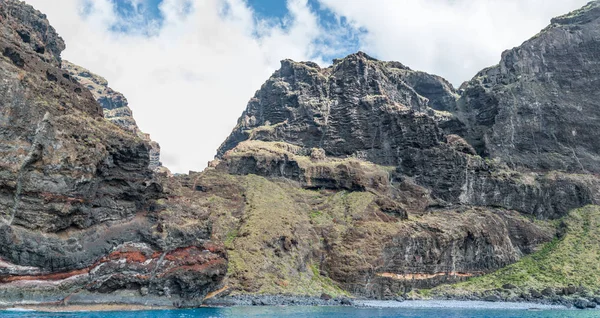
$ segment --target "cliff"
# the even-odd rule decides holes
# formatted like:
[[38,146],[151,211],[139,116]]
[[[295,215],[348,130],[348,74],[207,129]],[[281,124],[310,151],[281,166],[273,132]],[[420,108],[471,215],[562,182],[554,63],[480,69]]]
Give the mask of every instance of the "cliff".
[[[296,202],[281,198],[272,201],[287,202],[282,210],[294,209],[297,220],[310,235],[295,234],[291,241],[309,241],[308,247],[297,246],[304,262],[275,281],[267,275],[269,268],[245,267],[241,280],[234,268],[230,268],[227,279],[235,290],[246,293],[274,290],[278,293],[306,293],[304,288],[285,285],[315,268],[313,279],[331,279],[332,284],[351,294],[379,298],[391,298],[416,288],[428,288],[493,272],[536,252],[562,232],[553,220],[567,220],[573,209],[600,202],[600,184],[596,172],[596,112],[600,107],[595,96],[599,3],[594,1],[580,10],[552,20],[552,24],[522,46],[504,52],[500,64],[484,70],[457,90],[441,77],[412,70],[397,62],[379,61],[361,52],[334,61],[332,66],[323,69],[311,62],[282,61],[281,66],[251,99],[233,131],[218,150],[213,173],[228,173],[244,178],[257,175],[280,185]],[[257,241],[246,236],[233,238],[229,248],[232,261],[252,258],[253,248],[244,245],[250,241],[274,269],[289,261],[282,256],[265,254],[277,247],[271,238]],[[271,220],[281,218],[278,211],[264,207],[264,218]],[[279,192],[270,187],[260,197],[269,198]],[[259,227],[249,233],[267,233],[268,229]],[[551,285],[567,287],[568,278]],[[537,293],[546,287],[540,284],[533,287]],[[250,216],[242,214],[240,228]],[[245,208],[243,212],[252,215],[258,212]],[[253,193],[263,187],[253,186]]]
[[133,116],[133,112],[128,106],[128,101],[122,94],[111,89],[105,79],[93,73],[86,69],[66,61],[62,61],[61,67],[67,71],[70,76],[91,92],[97,102],[102,106],[104,118],[110,121],[125,130],[147,141],[151,147],[149,152],[150,158],[149,169],[154,170],[162,166],[160,159],[160,147],[158,143],[151,140],[149,134],[145,134],[139,129]]
[[[138,128],[124,96],[112,90],[103,78],[59,58],[64,44],[42,14],[16,0],[0,1],[0,71],[4,80],[0,85],[0,212],[0,303],[97,303],[118,302],[184,306],[221,303],[237,295],[322,295],[367,297],[380,299],[442,297],[499,300],[530,300],[562,291],[556,302],[595,301],[593,290],[599,287],[596,281],[554,267],[585,269],[593,266],[576,258],[596,256],[598,249],[589,240],[597,234],[589,227],[597,222],[600,189],[596,119],[600,101],[596,95],[600,2],[592,2],[580,10],[552,20],[552,24],[522,46],[503,52],[500,64],[486,69],[457,89],[441,77],[414,70],[398,62],[379,61],[360,51],[335,61],[324,69],[314,63],[286,60],[258,90],[206,171],[174,176],[155,170],[157,147]],[[591,251],[567,257],[569,248],[582,245]],[[527,273],[533,278],[519,282]]]
[[597,83],[599,79],[597,57],[600,32],[600,2],[594,1],[579,10],[553,19],[548,27],[519,47],[505,51],[499,64],[482,71],[462,87],[463,91],[459,104],[459,113],[468,127],[466,138],[481,155],[500,159],[512,168],[539,171],[555,170],[568,172],[597,174],[600,168],[598,130],[600,124],[596,119],[599,114]]
[[[30,303],[107,302],[106,293],[115,292],[135,294],[128,302],[187,305],[217,286],[225,273],[227,264],[225,253],[220,245],[211,243],[208,217],[196,212],[186,212],[187,205],[173,202],[159,203],[168,196],[149,168],[151,144],[130,130],[123,129],[103,117],[103,110],[91,92],[61,67],[60,53],[65,45],[42,13],[19,1],[0,1],[0,75],[2,79],[0,85],[0,230],[0,302],[5,303]],[[190,223],[190,228],[171,230],[170,223]],[[163,221],[173,210],[182,212]]]

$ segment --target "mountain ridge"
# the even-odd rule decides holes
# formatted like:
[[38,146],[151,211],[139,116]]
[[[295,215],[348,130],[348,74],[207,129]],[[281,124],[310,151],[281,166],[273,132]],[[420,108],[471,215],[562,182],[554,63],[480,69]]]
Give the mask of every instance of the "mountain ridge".
[[[565,226],[578,214],[593,210],[576,208],[600,204],[600,189],[596,121],[597,102],[595,86],[600,45],[600,2],[592,2],[578,11],[553,19],[550,26],[521,46],[505,51],[499,64],[485,69],[458,89],[439,76],[413,70],[399,62],[378,61],[361,51],[336,60],[326,69],[314,63],[285,60],[250,101],[231,134],[218,149],[216,158],[205,171],[173,176],[164,169],[154,169],[156,149],[148,136],[140,132],[123,96],[109,88],[106,81],[84,69],[60,60],[64,43],[41,13],[17,0],[0,1],[0,71],[6,80],[0,84],[0,140],[0,212],[0,304],[26,303],[81,304],[115,302],[183,307],[227,303],[245,295],[335,296],[328,304],[352,303],[346,297],[393,299],[400,297],[464,297],[440,286],[492,273],[544,251],[544,245],[565,238]],[[570,288],[562,277],[550,286],[532,285],[529,294],[496,293],[492,295],[527,302],[541,288]],[[588,289],[545,300],[569,305],[582,297],[595,302]],[[477,285],[476,299],[488,298],[493,292]]]

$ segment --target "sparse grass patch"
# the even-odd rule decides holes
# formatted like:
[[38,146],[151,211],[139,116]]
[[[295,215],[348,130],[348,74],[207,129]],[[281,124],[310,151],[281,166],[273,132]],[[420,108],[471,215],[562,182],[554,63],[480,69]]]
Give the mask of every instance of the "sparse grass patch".
[[523,258],[516,263],[508,266],[488,275],[473,278],[467,281],[456,284],[437,287],[434,292],[460,293],[465,292],[479,292],[492,289],[499,288],[505,284],[511,284],[522,290],[527,290],[531,289],[540,290],[547,287],[560,288],[573,284],[577,286],[581,285],[594,290],[600,289],[600,206],[588,206],[573,211],[563,220],[567,226],[567,232],[561,240],[557,238],[547,244],[539,251]]

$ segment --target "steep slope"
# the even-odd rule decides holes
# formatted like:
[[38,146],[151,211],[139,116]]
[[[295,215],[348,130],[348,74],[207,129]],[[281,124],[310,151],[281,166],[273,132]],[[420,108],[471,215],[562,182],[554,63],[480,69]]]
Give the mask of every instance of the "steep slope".
[[[322,69],[311,63],[299,63],[288,60],[282,61],[282,68],[274,73],[249,103],[237,126],[218,151],[217,158],[227,158],[227,152],[245,140],[278,141],[298,147],[305,156],[316,150],[326,156],[341,158],[353,157],[380,165],[393,167],[393,178],[400,181],[404,178],[412,178],[417,184],[430,190],[433,199],[446,205],[461,204],[507,208],[542,218],[556,218],[566,215],[570,209],[600,201],[599,180],[592,176],[572,175],[548,171],[519,171],[510,169],[500,158],[483,158],[477,155],[469,143],[449,130],[460,131],[465,127],[451,112],[435,110],[428,105],[435,103],[439,109],[454,109],[456,96],[450,85],[438,77],[415,72],[396,62],[380,62],[361,52],[336,61],[330,68]],[[286,170],[273,165],[271,171],[257,171],[240,163],[230,164],[228,172],[238,174],[255,173],[267,176],[286,176]],[[423,90],[423,86],[433,86],[438,88],[431,100],[418,94],[411,85],[419,86],[422,93],[431,93],[435,89]],[[444,107],[441,101],[447,101]]]
[[[234,294],[275,294],[320,296],[323,292],[336,296],[350,295],[380,298],[390,298],[416,287],[423,288],[435,286],[441,283],[458,281],[511,264],[523,255],[534,251],[537,245],[552,239],[555,230],[550,223],[529,220],[515,212],[498,209],[460,208],[426,212],[426,189],[407,183],[400,185],[398,191],[384,185],[364,191],[330,187],[316,189],[302,181],[253,175],[232,175],[218,167],[179,179],[201,203],[197,208],[209,211],[213,222],[213,236],[225,242],[229,257],[229,269],[221,295]],[[422,212],[407,217],[407,210]],[[315,166],[328,167],[325,162],[316,162]],[[368,169],[376,168],[364,162]]]
[[[268,141],[283,141],[306,148],[322,148],[328,156],[356,156],[383,165],[398,165],[397,149],[411,148],[426,149],[437,147],[443,136],[434,119],[444,120],[445,116],[434,117],[435,111],[427,107],[428,103],[426,96],[421,96],[406,82],[407,78],[418,81],[412,76],[416,73],[398,62],[380,62],[361,52],[333,62],[334,66],[321,70],[314,62],[299,63],[288,60],[282,61],[281,67],[263,86],[249,103],[232,134],[218,150],[218,157],[244,140],[253,139]],[[437,81],[439,92],[432,89],[439,104],[450,103],[439,107],[444,109],[453,107],[454,97],[452,87],[440,78],[429,76],[430,81]],[[425,112],[432,116],[424,116]]]
[[[299,202],[278,196],[279,209],[295,211],[298,223],[306,223],[306,214],[312,219],[307,226],[314,235],[296,234],[291,241],[310,241],[310,248],[302,247],[303,262],[296,271],[300,273],[312,263],[318,263],[318,273],[350,293],[374,297],[391,297],[415,287],[426,288],[488,273],[514,263],[554,237],[557,223],[539,221],[564,218],[572,209],[600,202],[600,181],[593,172],[598,163],[588,160],[586,169],[572,169],[564,165],[539,165],[540,160],[561,162],[559,130],[593,128],[595,107],[594,74],[583,75],[584,65],[596,65],[598,50],[594,45],[597,2],[581,10],[553,20],[553,24],[533,39],[503,55],[500,66],[486,69],[457,92],[444,80],[436,76],[414,71],[399,63],[378,61],[361,52],[337,60],[327,69],[310,62],[282,61],[281,66],[251,99],[233,131],[218,150],[213,173],[227,173],[243,178],[266,177],[270,182],[287,185],[282,193],[273,185],[262,193],[263,199],[279,192],[282,197],[301,191]],[[253,235],[269,232],[268,225],[280,215],[274,210],[248,202],[249,207],[239,209],[241,225],[246,234],[235,238],[228,247],[233,258],[251,258],[255,251],[268,252],[278,245],[253,239]],[[285,275],[277,280],[262,275],[284,261],[276,254],[253,258],[253,263],[264,261],[271,267],[244,266],[241,282],[235,266],[229,271],[227,280],[237,292],[299,292],[296,287],[287,287]],[[524,148],[536,144],[528,138],[533,123],[547,136],[556,135],[533,154]],[[544,101],[543,115],[519,109],[533,106],[538,94],[551,94],[551,85],[561,98]],[[246,228],[243,221],[257,212],[271,221],[260,227]],[[579,149],[588,154],[599,149],[592,140],[593,129],[587,137],[578,141]],[[575,100],[588,104],[590,117],[571,111]],[[513,130],[515,140],[522,137],[523,146],[493,140],[492,131],[501,138],[511,138]],[[571,90],[563,85],[576,74],[580,89]],[[555,126],[540,125],[539,116],[554,120]],[[359,201],[335,201],[339,197],[360,197]],[[561,65],[561,58],[565,61],[577,60],[579,64]],[[250,199],[249,188],[242,188],[246,200]],[[323,229],[316,220],[331,222]],[[572,37],[564,35],[568,28],[577,35]],[[551,45],[565,50],[550,52]],[[211,186],[200,183],[205,192]]]
[[[60,54],[65,44],[41,13],[20,1],[8,0],[0,2],[0,75],[0,225],[0,302],[7,303],[87,301],[92,302],[113,302],[104,292],[123,291],[136,294],[129,302],[198,303],[204,295],[219,284],[225,272],[227,262],[222,246],[212,243],[208,216],[186,210],[188,205],[178,202],[176,197],[162,205],[158,200],[168,196],[149,168],[151,147],[147,141],[117,126],[104,118],[102,108],[87,89],[61,68]],[[189,223],[187,228],[171,229],[170,224]],[[181,211],[164,220],[173,211]]]
[[541,171],[555,170],[579,173],[600,173],[600,123],[597,119],[600,115],[600,97],[598,89],[600,65],[597,58],[600,45],[600,2],[594,1],[579,10],[553,19],[548,27],[519,47],[504,52],[499,64],[482,71],[463,87],[464,91],[459,102],[460,114],[469,128],[466,138],[482,156],[498,158],[513,168],[523,168]]
[[[208,292],[213,299],[237,294],[344,295],[390,299],[399,295],[451,297],[517,297],[529,299],[549,288],[573,289],[568,283],[582,284],[581,293],[598,285],[580,276],[551,267],[552,262],[580,269],[588,263],[566,258],[568,249],[587,247],[591,251],[572,255],[596,256],[591,227],[597,220],[597,206],[569,212],[600,201],[600,180],[597,176],[595,125],[597,38],[598,1],[553,21],[552,25],[522,46],[504,53],[500,65],[483,71],[457,91],[443,78],[411,69],[399,63],[379,61],[361,52],[337,60],[327,69],[310,62],[285,61],[253,97],[209,168],[202,172],[176,176],[152,171],[152,144],[138,129],[125,98],[108,87],[104,79],[59,58],[64,44],[42,14],[17,0],[0,1],[0,76],[0,213],[0,304],[45,302],[57,304],[119,302],[187,306],[199,305]],[[442,287],[420,294],[413,291],[466,280],[454,294]],[[535,276],[514,288],[507,285],[525,273]],[[496,291],[501,283],[528,295]]]
[[158,143],[151,140],[149,135],[144,133],[139,129],[133,116],[133,112],[128,106],[128,100],[120,93],[116,92],[109,87],[107,82],[104,78],[92,73],[86,69],[66,61],[62,61],[62,69],[68,71],[69,75],[91,92],[98,103],[102,106],[104,117],[118,126],[130,132],[147,141],[151,145],[149,169],[154,170],[162,166],[160,159],[160,147]]
[[482,297],[498,297],[495,299],[517,300],[521,298],[532,300],[544,297],[554,300],[566,302],[585,297],[587,302],[596,303],[595,295],[600,287],[599,269],[600,250],[597,246],[599,237],[600,208],[596,206],[588,206],[571,212],[561,224],[562,232],[560,237],[547,244],[542,250],[529,256],[525,257],[518,262],[491,274],[455,285],[439,287],[433,290],[432,294],[441,296]]

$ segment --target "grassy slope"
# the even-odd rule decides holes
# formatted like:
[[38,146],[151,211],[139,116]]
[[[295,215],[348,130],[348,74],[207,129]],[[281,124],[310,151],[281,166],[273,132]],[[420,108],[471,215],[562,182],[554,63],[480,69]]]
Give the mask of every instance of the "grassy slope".
[[574,210],[563,220],[567,226],[566,235],[561,239],[556,239],[545,246],[538,252],[523,258],[518,262],[488,275],[474,278],[458,284],[437,287],[433,290],[434,294],[441,294],[445,293],[458,295],[484,291],[499,288],[505,284],[511,284],[522,290],[528,290],[532,289],[539,290],[549,287],[560,288],[570,284],[583,286],[595,290],[600,288],[600,206],[589,206]]
[[[330,280],[320,274],[317,266],[309,261],[311,257],[310,252],[319,243],[319,239],[313,229],[306,226],[309,222],[309,208],[295,201],[290,190],[261,177],[250,175],[238,178],[243,182],[246,192],[246,211],[243,216],[239,228],[230,233],[227,238],[226,245],[230,248],[229,255],[230,264],[228,275],[241,283],[242,287],[255,292],[268,294],[289,293],[312,295],[319,295],[324,292],[334,295],[345,295],[346,293],[340,289]],[[281,238],[295,241],[291,246],[291,251],[287,251],[282,245]]]

